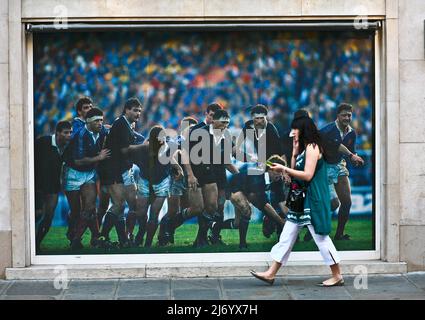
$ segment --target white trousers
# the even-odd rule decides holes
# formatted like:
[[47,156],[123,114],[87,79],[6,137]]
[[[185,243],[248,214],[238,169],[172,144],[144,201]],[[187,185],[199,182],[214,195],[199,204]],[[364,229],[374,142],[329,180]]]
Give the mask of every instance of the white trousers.
[[[286,221],[284,227],[280,236],[279,242],[271,248],[271,255],[272,259],[285,265],[287,262],[300,230],[304,227],[290,221]],[[335,247],[332,241],[328,235],[325,236],[316,234],[312,225],[307,225],[308,228],[316,244],[319,249],[325,263],[329,266],[339,263],[340,259]]]

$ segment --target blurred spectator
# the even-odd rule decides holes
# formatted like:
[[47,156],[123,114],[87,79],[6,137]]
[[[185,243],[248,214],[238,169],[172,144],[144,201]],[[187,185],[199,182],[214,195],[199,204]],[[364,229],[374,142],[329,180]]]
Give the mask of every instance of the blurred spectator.
[[372,147],[373,125],[372,121],[373,87],[373,53],[371,40],[350,34],[275,32],[191,32],[97,33],[39,34],[35,42],[34,87],[35,137],[50,134],[58,121],[74,118],[74,104],[80,95],[90,96],[96,105],[104,111],[107,124],[120,115],[124,101],[134,95],[144,102],[144,117],[136,129],[146,136],[152,125],[160,123],[166,128],[177,129],[179,121],[185,116],[193,116],[199,119],[203,118],[202,112],[211,101],[219,101],[232,116],[231,130],[238,131],[249,118],[248,107],[261,103],[268,106],[271,119],[281,133],[285,132],[289,126],[293,112],[300,108],[307,108],[320,128],[335,118],[336,106],[342,102],[354,104],[355,111],[353,124],[358,134],[358,150],[369,151]]

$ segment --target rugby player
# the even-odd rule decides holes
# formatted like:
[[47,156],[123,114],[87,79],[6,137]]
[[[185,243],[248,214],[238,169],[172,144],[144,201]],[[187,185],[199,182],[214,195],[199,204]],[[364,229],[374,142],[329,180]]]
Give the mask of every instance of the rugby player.
[[140,118],[142,110],[142,103],[136,98],[129,98],[124,105],[123,114],[115,120],[105,141],[105,148],[111,151],[111,157],[102,162],[99,171],[101,185],[106,188],[106,192],[110,194],[112,205],[104,217],[102,227],[101,236],[107,240],[111,229],[115,226],[118,237],[120,247],[129,247],[130,243],[126,231],[125,215],[124,213],[126,201],[129,208],[129,214],[136,209],[136,202],[137,198],[136,191],[136,187],[132,169],[133,165],[128,152],[138,150],[142,145],[136,145],[134,131],[132,128],[132,123],[137,122]]
[[355,165],[364,165],[364,160],[355,153],[356,136],[356,132],[350,125],[352,120],[353,106],[346,103],[341,103],[337,108],[337,117],[335,121],[327,125],[320,130],[321,136],[327,151],[326,159],[328,163],[328,173],[331,195],[331,210],[335,210],[339,205],[337,229],[333,240],[350,240],[350,235],[344,233],[345,226],[348,221],[351,205],[351,188],[349,178],[349,172],[347,168],[347,160],[352,162]]
[[[225,195],[221,201],[219,195],[219,190],[222,189],[224,194],[226,182],[226,169],[235,174],[239,170],[231,163],[232,149],[232,138],[227,128],[230,122],[230,118],[226,110],[218,110],[214,113],[212,124],[197,128],[195,125],[190,132],[190,168],[187,168],[189,188],[197,190],[198,184],[202,190],[203,206],[204,208],[202,214],[198,218],[199,227],[197,237],[194,244],[195,247],[202,247],[208,244],[207,233],[213,222],[222,221],[223,215],[221,207],[224,208]],[[213,239],[215,244],[217,239]]]
[[[202,213],[203,207],[202,195],[199,188],[197,191],[187,187],[187,173],[184,169],[184,176],[178,179],[175,175],[171,175],[170,195],[168,199],[168,210],[166,215],[161,219],[159,235],[158,236],[158,242],[160,246],[164,246],[170,243],[174,244],[174,234],[176,229],[184,223],[185,221]],[[182,119],[180,126],[180,134],[172,140],[178,147],[179,152],[178,157],[178,163],[183,169],[182,157],[187,157],[187,153],[182,146],[188,141],[189,130],[194,126],[198,124],[197,120],[191,117],[186,117]]]
[[[86,115],[86,124],[73,137],[65,152],[64,159],[65,164],[64,177],[64,189],[72,212],[76,214],[73,218],[78,217],[76,224],[72,233],[71,249],[82,249],[81,238],[87,227],[89,227],[91,234],[91,246],[98,246],[99,229],[96,212],[96,203],[97,191],[96,186],[97,176],[96,169],[97,163],[106,159],[110,156],[110,151],[102,148],[106,133],[102,131],[103,125],[103,112],[97,108],[91,108]],[[78,211],[81,203],[81,212]]]
[[58,201],[58,195],[61,190],[61,184],[60,180],[63,161],[63,153],[67,145],[71,139],[72,125],[67,121],[61,121],[57,123],[54,134],[41,137],[36,140],[34,146],[35,157],[34,161],[35,167],[35,190],[36,222],[36,252],[39,252],[41,243],[50,228]]
[[[252,107],[250,112],[251,120],[247,121],[237,139],[236,150],[242,151],[244,162],[255,162],[259,161],[262,163],[273,155],[283,155],[283,149],[282,142],[276,127],[267,119],[268,111],[267,107],[261,104],[257,104],[256,106]],[[283,217],[286,211],[283,205],[286,197],[286,189],[281,180],[273,181],[268,187],[270,190],[271,202],[276,211]],[[277,228],[279,234],[281,229],[281,225],[277,225],[265,214],[263,218],[263,234],[268,238]],[[264,146],[264,150],[259,150],[259,146]],[[260,151],[264,154],[259,154]]]
[[[141,148],[130,152],[133,162],[140,168],[139,173],[136,177],[136,181],[138,188],[137,214],[139,219],[146,219],[149,207],[149,216],[146,227],[146,236],[145,247],[151,247],[154,235],[158,226],[158,217],[165,200],[169,195],[171,175],[171,169],[173,168],[178,176],[182,177],[183,173],[181,168],[174,157],[178,149],[176,145],[170,147],[171,142],[167,143],[165,131],[163,127],[159,126],[155,126],[151,128],[149,135],[149,142],[144,144]],[[141,245],[144,233],[143,226],[139,223],[139,231],[136,237],[136,245]]]

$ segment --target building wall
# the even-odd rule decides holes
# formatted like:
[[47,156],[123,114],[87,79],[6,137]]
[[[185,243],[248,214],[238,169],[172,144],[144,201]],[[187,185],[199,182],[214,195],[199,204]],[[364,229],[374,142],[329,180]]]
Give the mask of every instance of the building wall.
[[10,173],[9,158],[10,154],[9,131],[9,48],[8,44],[9,32],[9,8],[8,1],[2,0],[0,3],[0,89],[0,181],[2,182],[0,185],[0,277],[4,276],[4,269],[11,265],[11,232],[10,209]]
[[325,16],[334,16],[340,18],[344,16],[354,16],[364,14],[375,16],[385,16],[386,0],[358,0],[354,1],[340,0],[235,0],[231,1],[221,0],[181,0],[177,1],[167,0],[130,0],[124,1],[114,0],[22,0],[22,18],[50,19],[58,11],[66,10],[71,20],[87,19],[106,20],[128,18],[139,18],[157,20],[182,18],[202,20],[207,19],[249,18],[256,19],[289,17],[295,19],[309,16],[319,18]]
[[425,48],[424,39],[425,17],[425,1],[417,0],[399,0],[399,37],[400,109],[400,208],[401,215],[400,226],[400,258],[409,262],[409,270],[425,270],[425,153],[425,128],[424,123],[425,115]]
[[114,0],[0,0],[0,169],[0,232],[0,277],[6,266],[22,267],[29,265],[28,216],[29,195],[26,190],[28,178],[27,131],[27,117],[25,36],[22,22],[53,21],[57,16],[66,15],[69,21],[156,20],[259,20],[354,19],[367,14],[370,18],[386,19],[380,40],[382,49],[381,82],[381,163],[377,164],[382,168],[381,186],[382,214],[382,259],[388,261],[408,261],[410,270],[425,269],[425,182],[425,153],[419,151],[424,150],[425,129],[422,125],[425,105],[425,84],[424,35],[425,4],[423,0],[283,0],[181,0],[177,1],[159,0],[130,0],[124,1]]

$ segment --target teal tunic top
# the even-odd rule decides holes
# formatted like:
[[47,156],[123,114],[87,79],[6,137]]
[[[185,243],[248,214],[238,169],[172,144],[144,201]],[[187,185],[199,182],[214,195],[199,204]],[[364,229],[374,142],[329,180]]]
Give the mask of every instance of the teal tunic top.
[[[327,173],[327,164],[322,157],[317,163],[314,175],[310,182],[295,179],[298,184],[307,187],[306,197],[304,201],[304,212],[295,212],[289,211],[287,215],[287,220],[302,226],[312,224],[316,234],[323,235],[329,235],[331,231],[331,222],[330,197]],[[297,170],[303,171],[305,166],[305,151],[297,156],[295,168]]]

